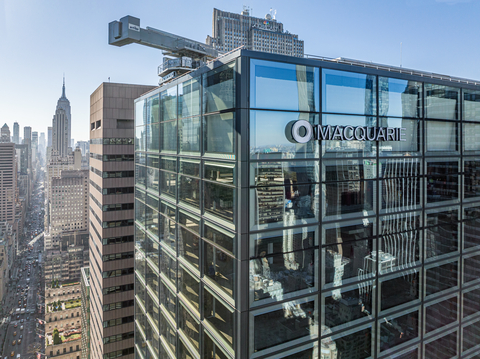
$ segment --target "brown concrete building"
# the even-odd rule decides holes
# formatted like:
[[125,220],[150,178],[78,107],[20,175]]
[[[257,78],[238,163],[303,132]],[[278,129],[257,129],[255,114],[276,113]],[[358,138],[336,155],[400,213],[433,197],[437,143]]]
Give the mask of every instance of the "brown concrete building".
[[151,86],[103,83],[92,94],[90,100],[91,107],[90,116],[90,246],[90,349],[92,358],[121,357],[128,359],[134,359],[133,321],[134,317],[134,277],[133,273],[134,263],[134,225],[134,99],[155,88]]

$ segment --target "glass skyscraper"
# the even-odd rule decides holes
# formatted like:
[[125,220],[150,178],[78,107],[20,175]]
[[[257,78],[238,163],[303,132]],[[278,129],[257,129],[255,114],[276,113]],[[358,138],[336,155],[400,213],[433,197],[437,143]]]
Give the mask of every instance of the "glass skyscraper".
[[136,358],[308,358],[341,359],[382,358],[479,358],[480,342],[480,86],[471,81],[362,64],[298,58],[239,50],[166,84],[136,100],[135,109],[135,346]]

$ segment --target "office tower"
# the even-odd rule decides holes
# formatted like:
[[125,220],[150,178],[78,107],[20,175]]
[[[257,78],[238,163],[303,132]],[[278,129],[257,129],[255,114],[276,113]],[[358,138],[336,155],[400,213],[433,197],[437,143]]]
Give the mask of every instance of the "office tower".
[[16,122],[14,122],[13,133],[13,142],[16,144],[21,144],[19,136],[20,131],[19,124]]
[[62,90],[62,95],[58,101],[54,117],[53,116],[52,135],[52,149],[54,153],[62,157],[66,157],[68,155],[69,147],[71,147],[71,112],[70,103],[65,94],[65,81],[64,79]]
[[138,357],[271,358],[474,358],[480,351],[480,216],[479,170],[480,87],[476,81],[442,76],[353,60],[315,60],[238,50],[137,98],[135,104],[135,349]]
[[38,155],[38,132],[34,131],[33,133],[32,131],[32,146],[31,144],[32,152],[32,163],[36,164]]
[[31,127],[27,126],[25,126],[24,129],[24,133],[23,144],[26,144],[28,147],[28,168],[31,174],[32,170],[32,157],[31,153],[32,145],[31,140],[32,142],[32,131]]
[[133,100],[154,87],[145,86],[109,83],[102,83],[92,94],[90,98],[90,225],[90,290],[92,294],[90,298],[90,349],[92,358],[110,358],[122,356],[127,359],[134,357],[133,322],[134,312],[133,308],[134,293],[133,289],[134,245],[133,239],[134,165],[134,107]]
[[13,224],[15,217],[15,201],[17,186],[17,177],[15,161],[15,144],[12,142],[0,142],[0,222],[6,222]]
[[43,132],[40,133],[39,144],[39,153],[40,151],[43,155],[45,154],[46,142],[45,133]]
[[52,127],[48,127],[47,130],[48,138],[47,147],[51,147],[52,145]]
[[89,267],[83,267],[81,270],[81,284],[82,312],[81,317],[82,331],[82,335],[81,354],[80,359],[90,359],[90,272]]
[[88,155],[89,151],[89,142],[87,141],[78,141],[76,145],[76,146],[80,148],[82,155],[83,156],[84,156]]
[[10,133],[10,131],[8,125],[5,123],[2,127],[0,131],[0,142],[11,142]]
[[304,41],[298,39],[298,35],[292,34],[284,29],[283,24],[276,20],[275,15],[269,14],[265,15],[265,18],[257,18],[250,15],[250,10],[245,7],[241,14],[233,13],[216,9],[213,10],[212,36],[207,36],[206,43],[216,48],[217,50],[227,52],[242,46],[250,50],[300,57],[304,57]]

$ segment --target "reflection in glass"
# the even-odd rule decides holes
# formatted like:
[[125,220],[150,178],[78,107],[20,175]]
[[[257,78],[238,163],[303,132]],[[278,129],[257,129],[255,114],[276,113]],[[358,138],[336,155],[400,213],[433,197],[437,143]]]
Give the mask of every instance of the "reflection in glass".
[[477,320],[477,321],[463,328],[463,351],[466,351],[480,344],[480,321]]
[[144,231],[136,224],[135,227],[135,249],[141,252],[145,250],[145,241],[146,235]]
[[235,281],[235,259],[205,241],[204,244],[204,271],[205,275],[212,280],[216,285],[230,296],[233,297],[233,293]]
[[254,352],[265,349],[297,339],[304,337],[308,337],[313,338],[318,335],[317,309],[314,301],[304,302],[293,301],[284,303],[280,309],[270,311],[267,313],[254,316]]
[[200,78],[194,78],[184,82],[179,85],[178,90],[178,99],[179,113],[182,118],[199,115],[200,113]]
[[476,152],[480,151],[480,124],[472,123],[463,123],[463,137],[464,151],[476,151]]
[[385,310],[419,299],[420,292],[419,291],[419,272],[411,272],[392,279],[383,280],[380,287],[381,295],[381,304],[380,309],[381,311]]
[[152,236],[147,235],[146,242],[146,257],[149,259],[149,263],[153,263],[153,264],[157,269],[158,271],[159,265],[159,244],[156,239],[151,237]]
[[217,246],[219,246],[225,249],[229,252],[233,254],[235,246],[235,234],[229,232],[221,228],[209,223],[206,220],[204,223],[204,237],[215,244]]
[[425,358],[445,359],[449,359],[453,357],[457,354],[457,331],[451,333],[433,341],[425,345]]
[[177,261],[164,249],[160,249],[160,272],[164,274],[169,280],[171,285],[176,286]]
[[203,108],[205,113],[215,112],[236,107],[235,106],[235,65],[233,62],[230,64],[222,66],[203,75]]
[[452,87],[434,84],[425,84],[425,117],[428,118],[439,119],[454,120],[458,119],[459,107],[459,101],[460,89]]
[[426,177],[427,181],[427,203],[433,203],[443,201],[458,199],[459,197],[459,166],[458,161],[445,162],[427,162],[427,169]]
[[146,151],[146,137],[147,127],[145,126],[139,126],[135,128],[135,150],[138,151]]
[[302,158],[318,158],[319,154],[319,146],[318,141],[312,140],[306,143],[294,143],[289,141],[285,134],[287,126],[295,121],[302,120],[308,121],[313,126],[319,124],[319,116],[314,114],[290,112],[266,111],[250,111],[250,159],[279,159],[283,158],[287,159]]
[[426,288],[425,292],[427,296],[450,288],[458,286],[458,264],[455,260],[455,262],[449,263],[431,268],[426,269]]
[[480,278],[480,255],[475,256],[469,257],[464,259],[464,276],[463,278],[465,283],[472,281],[477,280]]
[[143,226],[145,226],[145,204],[137,199],[135,201],[135,220]]
[[176,248],[176,242],[175,229],[176,225],[174,221],[171,219],[163,215],[160,215],[159,218],[160,226],[159,230],[159,234],[160,242],[162,242],[166,245],[173,249],[175,252]]
[[204,178],[209,180],[218,182],[223,184],[227,184],[234,185],[235,183],[234,173],[235,169],[235,165],[228,163],[223,163],[217,162],[219,163],[206,162],[204,165]]
[[480,311],[480,289],[474,289],[463,294],[463,318],[465,318]]
[[295,186],[259,187],[250,190],[252,210],[253,220],[251,224],[269,228],[311,223],[316,221],[318,217],[318,195],[319,185],[315,184],[300,184]]
[[420,160],[412,158],[405,158],[403,159],[389,159],[381,161],[380,173],[380,177],[384,179],[380,182],[381,190],[381,208],[387,213],[399,211],[412,210],[416,209],[421,206],[420,189],[422,181],[420,177]]
[[[155,297],[158,297],[159,289],[159,277],[156,272],[158,268],[153,269],[150,263],[147,263],[146,270],[146,282],[149,289],[154,293]],[[158,246],[157,248],[156,258],[157,262],[156,264],[158,267]]]
[[151,190],[156,193],[158,193],[159,187],[159,170],[154,168],[151,168],[147,167],[146,170],[146,179],[147,189]]
[[362,359],[370,358],[372,355],[372,350],[371,346],[372,342],[372,336],[371,329],[367,328],[359,331],[333,340],[329,338],[325,339],[322,339],[322,350],[328,342],[329,353],[333,353],[338,354],[337,358]]
[[455,297],[433,304],[426,307],[426,332],[429,332],[449,324],[453,322],[457,321],[457,301],[458,299],[455,295]]
[[251,236],[250,267],[249,271],[250,283],[250,290],[254,295],[254,301],[271,298],[277,301],[283,300],[285,294],[303,290],[314,287],[318,263],[318,253],[315,241],[315,232],[302,227],[302,229],[289,230],[270,232]]
[[379,116],[413,117],[414,118],[422,117],[422,83],[420,82],[389,78],[379,77]]
[[146,149],[146,151],[153,152],[158,152],[159,150],[160,130],[160,126],[158,123],[154,124],[147,125]]
[[452,208],[444,211],[433,213],[427,213],[426,219],[425,240],[425,252],[426,258],[436,257],[445,254],[458,251],[459,243],[459,216],[458,209]]
[[[371,157],[376,155],[377,147],[377,141],[361,141],[353,140],[349,141],[331,140],[322,141],[322,153],[324,158],[353,157]],[[342,128],[345,126],[351,126],[355,127],[359,126],[368,127],[377,127],[377,122],[375,117],[356,116],[338,115],[322,115],[322,125],[341,126]]]
[[177,118],[177,90],[176,86],[168,89],[160,93],[161,111],[161,121],[165,121],[172,120]]
[[183,294],[184,298],[186,298],[189,304],[199,312],[199,280],[182,266],[179,266],[178,276],[179,280],[179,292]]
[[453,152],[455,153],[458,149],[457,142],[459,142],[457,132],[458,124],[453,122],[442,121],[431,121],[427,120],[425,125],[426,145],[426,152]]
[[187,311],[183,305],[180,305],[179,312],[179,329],[181,329],[187,337],[197,350],[199,350],[200,332],[199,324],[195,318]]
[[174,173],[164,171],[160,171],[159,176],[160,174],[160,195],[165,195],[170,196],[174,198],[176,198],[177,175]]
[[162,282],[160,282],[160,286],[159,299],[161,305],[163,306],[162,311],[168,313],[174,320],[176,317],[176,297],[174,293]]
[[324,323],[326,328],[332,329],[341,325],[358,321],[362,319],[366,320],[370,320],[374,318],[372,303],[372,293],[362,290],[366,287],[370,287],[372,283],[367,281],[366,285],[360,285],[353,289],[349,289],[335,290],[332,294],[325,296],[324,309],[325,316]]
[[205,153],[234,154],[235,129],[234,112],[228,112],[230,113],[225,113],[207,116],[204,116],[204,137]]
[[139,165],[135,165],[135,185],[138,187],[145,188],[146,182],[146,167]]
[[142,126],[146,124],[147,122],[147,104],[145,99],[143,100],[137,101],[135,104],[135,126]]
[[201,131],[200,126],[200,117],[190,117],[179,120],[179,147],[180,153],[187,152],[200,152],[200,135]]
[[480,207],[473,207],[469,208],[464,208],[464,249],[480,246]]
[[376,76],[372,75],[341,71],[326,69],[322,69],[322,102],[323,112],[342,113],[347,114],[372,115],[376,115]]
[[176,332],[175,328],[173,328],[168,320],[161,313],[160,318],[160,332],[165,341],[172,352],[175,353],[176,347]]
[[[323,184],[323,189],[325,197],[325,209],[324,213],[326,216],[348,214],[355,214],[363,217],[366,213],[374,211],[374,200],[373,195],[376,190],[376,181],[341,181]],[[356,175],[356,173],[351,173],[352,177]]]
[[476,158],[468,160],[466,158],[464,161],[464,198],[480,197],[480,161]]
[[289,161],[287,162],[251,162],[250,179],[250,185],[255,186],[288,185],[296,186],[298,184],[319,183],[319,170],[318,161]]
[[416,312],[406,314],[398,317],[393,318],[388,316],[383,319],[380,324],[380,350],[383,351],[392,348],[419,336],[419,311],[414,311]]
[[198,269],[199,267],[199,237],[194,234],[186,229],[182,226],[179,226],[179,236],[178,240],[179,242],[179,256],[183,257],[186,260],[191,264]]
[[210,213],[219,217],[229,222],[233,223],[234,215],[234,199],[235,189],[232,187],[223,186],[216,183],[208,182],[204,182],[204,208],[206,212]]
[[177,152],[177,120],[172,120],[174,121],[164,122],[160,124],[161,138],[161,151],[163,152],[167,151],[168,152]]
[[421,124],[421,120],[415,120],[395,118],[380,118],[379,122],[380,122],[379,126],[384,127],[404,128],[405,137],[403,137],[406,141],[381,141],[379,145],[380,156],[405,156],[420,155],[421,147],[421,137],[420,132]]
[[178,192],[179,200],[183,201],[199,209],[200,201],[200,180],[195,178],[184,176],[179,175],[179,180],[178,184],[179,184]]
[[229,359],[229,358],[222,350],[219,346],[217,346],[207,333],[205,330],[205,334],[203,338],[204,344],[204,358],[219,359]]
[[189,230],[199,234],[200,231],[199,226],[199,218],[186,212],[182,210],[179,211],[178,223]]
[[474,90],[463,89],[463,119],[469,121],[480,121],[480,91],[472,91]]
[[252,59],[250,73],[250,108],[290,110],[295,111],[318,112],[319,108],[318,98],[319,96],[319,69],[316,68],[278,62],[274,62]]
[[209,322],[222,338],[233,348],[234,320],[234,313],[232,309],[228,307],[225,303],[212,294],[207,290],[204,289],[203,293],[204,301],[204,317],[207,322]]

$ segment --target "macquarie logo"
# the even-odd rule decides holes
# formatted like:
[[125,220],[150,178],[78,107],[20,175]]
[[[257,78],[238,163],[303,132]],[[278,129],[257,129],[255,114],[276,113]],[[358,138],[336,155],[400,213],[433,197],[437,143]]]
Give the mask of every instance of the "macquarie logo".
[[386,127],[354,126],[346,125],[347,126],[313,125],[305,120],[291,121],[285,128],[285,135],[290,142],[299,143],[306,143],[313,139],[319,141],[325,140],[336,141],[406,141],[405,136],[406,128]]

